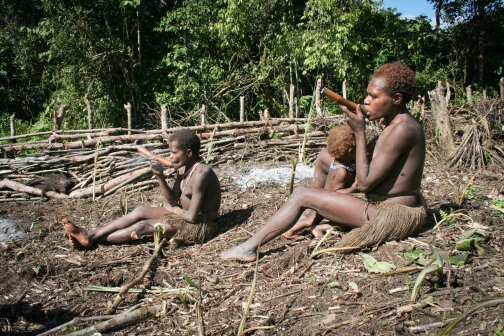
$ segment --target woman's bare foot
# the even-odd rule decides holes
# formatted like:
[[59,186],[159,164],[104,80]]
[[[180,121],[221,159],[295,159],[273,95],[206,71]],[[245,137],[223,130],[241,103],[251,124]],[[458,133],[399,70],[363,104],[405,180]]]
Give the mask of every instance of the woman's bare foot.
[[220,258],[224,260],[239,260],[247,262],[252,262],[256,260],[256,252],[248,249],[243,246],[243,244],[234,247],[230,249],[224,251],[220,253]]
[[79,244],[83,247],[88,248],[92,247],[92,243],[89,239],[87,230],[83,228],[78,227],[71,223],[65,218],[62,221],[62,225],[66,235],[69,240],[69,244],[74,248],[77,242]]

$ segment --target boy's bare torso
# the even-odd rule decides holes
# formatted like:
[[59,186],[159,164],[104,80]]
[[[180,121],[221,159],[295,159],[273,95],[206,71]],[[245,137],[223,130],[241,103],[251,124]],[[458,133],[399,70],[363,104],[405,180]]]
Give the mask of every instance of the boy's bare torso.
[[[220,206],[221,196],[220,184],[218,178],[213,170],[205,164],[200,163],[189,180],[182,181],[181,188],[180,203],[183,209],[189,209],[190,205],[196,187],[203,189],[203,200],[200,211],[202,213],[206,213],[218,211]],[[185,181],[188,185],[182,185]]]

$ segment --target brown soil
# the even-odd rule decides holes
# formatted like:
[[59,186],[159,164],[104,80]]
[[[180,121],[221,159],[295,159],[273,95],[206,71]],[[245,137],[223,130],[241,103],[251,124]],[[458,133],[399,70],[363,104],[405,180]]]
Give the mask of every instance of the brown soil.
[[[430,212],[428,227],[412,240],[387,243],[371,250],[364,251],[380,261],[386,261],[402,267],[408,263],[404,250],[423,249],[430,255],[426,242],[449,255],[454,249],[452,238],[470,229],[468,218],[458,217],[456,221],[431,231],[436,219],[441,220],[441,210],[447,213],[462,208],[478,224],[489,227],[492,236],[482,243],[488,253],[480,257],[472,251],[464,267],[446,267],[442,277],[429,276],[420,289],[419,303],[430,296],[432,300],[426,305],[409,309],[411,289],[420,271],[376,278],[366,270],[359,253],[346,254],[325,253],[313,260],[308,257],[315,243],[307,231],[305,241],[293,242],[280,237],[261,248],[256,290],[246,327],[275,326],[271,329],[251,331],[256,335],[411,335],[413,328],[438,323],[435,327],[428,328],[423,334],[437,334],[445,324],[483,300],[503,297],[504,285],[504,215],[489,208],[490,201],[486,196],[495,188],[502,190],[504,185],[501,169],[488,169],[478,174],[472,183],[473,188],[462,206],[457,205],[457,188],[464,189],[474,173],[447,169],[437,164],[427,164],[423,188]],[[25,238],[1,244],[0,289],[0,333],[15,335],[35,335],[65,323],[78,316],[102,316],[115,297],[115,293],[87,291],[88,285],[119,286],[133,279],[153,252],[153,239],[144,239],[134,244],[98,246],[90,250],[71,250],[63,236],[60,222],[63,217],[88,228],[100,226],[121,215],[121,194],[95,201],[78,199],[41,202],[7,203],[0,204],[0,213],[5,217],[23,220],[31,224],[31,230]],[[192,290],[194,296],[201,296],[206,335],[236,335],[251,287],[255,265],[238,262],[221,262],[218,257],[220,251],[238,244],[238,240],[257,230],[285,200],[288,187],[273,185],[259,185],[244,191],[232,184],[234,167],[223,165],[215,169],[222,182],[223,196],[220,236],[204,244],[166,251],[143,282],[142,288],[187,288],[186,275],[204,291]],[[197,335],[196,312],[191,301],[187,310],[179,296],[162,298],[167,309],[154,318],[109,333],[113,335]],[[501,335],[504,327],[504,304],[479,309],[456,325],[451,334],[468,335]],[[130,195],[127,204],[129,211],[141,204],[161,205],[159,189]],[[159,294],[128,294],[118,310],[118,314],[138,304],[150,304]],[[323,247],[330,247],[340,237],[336,233]],[[75,328],[82,329],[86,324],[78,324]]]

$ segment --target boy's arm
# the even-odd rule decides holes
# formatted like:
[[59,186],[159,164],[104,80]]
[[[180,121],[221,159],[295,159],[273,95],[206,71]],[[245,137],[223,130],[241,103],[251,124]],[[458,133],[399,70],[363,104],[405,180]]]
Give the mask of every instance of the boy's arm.
[[200,171],[195,171],[192,178],[192,195],[189,207],[187,210],[176,206],[167,207],[168,210],[175,214],[182,219],[188,222],[194,223],[197,219],[199,215],[200,210],[203,204],[205,191],[208,185],[208,177],[209,173],[208,170],[204,170]]
[[163,165],[156,160],[151,160],[151,168],[154,175],[156,176],[165,202],[174,207],[178,203],[180,196],[180,187],[181,177],[178,173],[173,188],[170,188],[167,183],[165,176],[163,172]]
[[337,190],[334,192],[341,194],[349,194],[354,193],[359,191],[359,189],[357,181],[355,181],[349,188],[345,188]]
[[359,105],[356,114],[346,111],[348,124],[355,131],[356,145],[356,179],[360,191],[365,192],[372,191],[391,171],[401,156],[411,148],[413,141],[413,135],[408,129],[408,125],[401,123],[396,125],[390,130],[385,139],[380,139],[380,149],[379,153],[374,153],[374,156],[370,162],[367,153],[365,127],[365,116]]

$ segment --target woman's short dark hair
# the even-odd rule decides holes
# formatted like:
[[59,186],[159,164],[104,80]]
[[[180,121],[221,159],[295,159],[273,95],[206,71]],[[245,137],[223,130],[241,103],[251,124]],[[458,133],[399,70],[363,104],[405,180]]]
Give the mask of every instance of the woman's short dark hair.
[[392,97],[397,93],[401,93],[403,96],[403,101],[406,103],[410,102],[416,92],[417,84],[414,72],[404,62],[397,62],[395,63],[388,63],[383,65],[374,71],[373,77],[378,78],[383,78],[386,82],[384,89],[387,94]]

